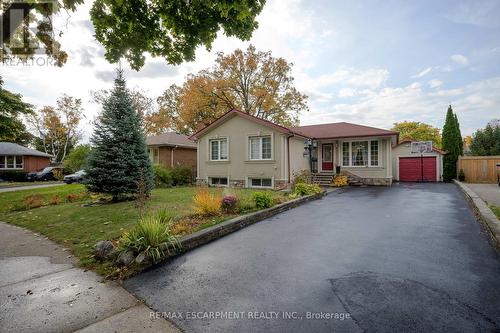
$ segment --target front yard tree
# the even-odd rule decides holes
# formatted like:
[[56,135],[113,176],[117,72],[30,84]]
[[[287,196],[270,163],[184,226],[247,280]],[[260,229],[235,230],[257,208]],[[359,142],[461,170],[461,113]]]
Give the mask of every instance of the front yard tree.
[[406,139],[420,141],[433,141],[433,145],[440,149],[441,145],[441,138],[440,129],[439,129],[428,124],[414,121],[402,121],[404,122],[395,123],[391,130],[396,131],[400,133],[400,140],[404,140]]
[[158,100],[160,107],[158,119],[171,119],[171,128],[179,132],[187,134],[194,132],[199,124],[207,125],[226,112],[231,109],[236,109],[281,125],[288,126],[297,125],[300,112],[308,111],[307,102],[307,96],[299,92],[294,86],[294,79],[291,75],[292,65],[282,58],[274,58],[270,52],[256,51],[255,47],[251,45],[245,51],[238,49],[231,54],[218,53],[215,65],[211,68],[189,76],[183,86],[178,88],[171,86]]
[[458,120],[456,116],[453,112],[451,105],[450,105],[447,111],[445,123],[443,128],[442,141],[442,147],[447,153],[443,159],[443,177],[445,181],[449,181],[456,177],[457,174],[456,165],[459,155],[461,155],[461,148],[463,144],[458,123]]
[[153,182],[152,170],[146,146],[140,117],[137,113],[127,90],[123,72],[119,69],[115,82],[114,88],[109,96],[103,103],[103,111],[98,117],[93,135],[91,139],[92,151],[88,159],[87,180],[87,187],[90,191],[95,192],[111,194],[114,200],[118,200],[122,196],[137,193],[139,184],[143,184],[146,195],[150,192]]
[[[195,59],[195,51],[200,45],[210,49],[219,32],[223,31],[226,36],[233,36],[243,40],[249,40],[258,26],[256,18],[265,5],[265,0],[188,0],[143,0],[129,1],[95,0],[90,13],[95,32],[96,39],[105,47],[105,58],[113,64],[124,58],[138,71],[144,64],[147,53],[155,57],[164,57],[169,64],[178,64]],[[0,61],[14,57],[23,60],[33,57],[35,49],[25,48],[9,48],[9,42],[28,37],[32,46],[38,44],[45,47],[47,55],[54,59],[56,65],[61,66],[66,63],[68,56],[59,42],[63,33],[63,27],[53,26],[52,15],[56,16],[59,11],[75,11],[78,5],[83,4],[84,0],[66,0],[62,1],[1,1],[0,21],[4,22],[4,29],[0,29],[4,52],[0,52]],[[24,17],[19,17],[11,9],[23,9]],[[33,33],[30,28],[36,26],[37,33]]]

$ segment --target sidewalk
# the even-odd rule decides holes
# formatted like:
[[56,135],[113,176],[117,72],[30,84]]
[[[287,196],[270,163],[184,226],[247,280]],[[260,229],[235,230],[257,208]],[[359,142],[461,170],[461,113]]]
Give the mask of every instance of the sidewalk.
[[33,189],[50,187],[62,185],[66,184],[63,182],[58,182],[56,183],[52,182],[52,183],[45,184],[27,185],[14,186],[10,187],[8,186],[4,187],[0,187],[0,193],[3,193],[16,191]]
[[500,186],[497,184],[479,184],[467,183],[466,185],[480,197],[490,205],[500,206]]
[[0,222],[0,332],[171,332],[180,332],[172,324],[163,319],[150,319],[150,309],[114,281],[103,282],[101,277],[94,273],[75,267],[72,256],[64,249],[43,237],[23,229]]

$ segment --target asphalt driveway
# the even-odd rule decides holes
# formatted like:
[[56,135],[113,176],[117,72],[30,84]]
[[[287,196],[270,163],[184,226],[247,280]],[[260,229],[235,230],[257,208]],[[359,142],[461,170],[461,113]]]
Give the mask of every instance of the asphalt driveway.
[[374,187],[345,189],[254,225],[178,257],[125,282],[125,287],[188,332],[230,331],[235,332],[294,332],[368,331],[372,332],[429,331],[500,331],[500,261],[481,230],[462,194],[454,184],[397,184],[390,188]]

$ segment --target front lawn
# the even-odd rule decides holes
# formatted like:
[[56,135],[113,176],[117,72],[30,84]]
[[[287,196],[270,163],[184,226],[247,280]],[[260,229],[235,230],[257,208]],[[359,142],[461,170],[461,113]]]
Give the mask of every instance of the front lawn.
[[499,220],[500,218],[500,206],[489,205],[489,207],[497,217]]
[[[93,259],[92,254],[94,244],[100,240],[117,240],[125,230],[129,229],[137,223],[139,214],[135,201],[129,201],[114,203],[109,203],[87,206],[83,203],[96,202],[98,198],[86,194],[83,185],[75,184],[57,186],[45,188],[4,193],[0,193],[0,220],[9,223],[23,227],[44,235],[58,243],[70,249],[77,258],[82,266],[96,271],[105,276],[113,272],[117,268],[110,262],[98,262]],[[194,215],[193,198],[196,191],[196,187],[179,187],[177,188],[162,188],[153,190],[151,196],[146,205],[146,212],[153,212],[163,208],[173,213],[179,224],[177,234],[182,235],[191,233],[231,218],[235,214],[221,214],[212,218]],[[251,211],[256,209],[251,195],[257,190],[249,189],[229,190],[238,197],[244,210]],[[27,195],[40,195],[43,199],[43,207],[31,209],[26,209],[24,202]],[[282,202],[288,200],[282,192],[270,191],[275,202]],[[58,196],[61,201],[57,204],[51,204],[53,196]],[[219,189],[210,189],[210,191],[223,191]],[[74,201],[69,202],[69,198]]]

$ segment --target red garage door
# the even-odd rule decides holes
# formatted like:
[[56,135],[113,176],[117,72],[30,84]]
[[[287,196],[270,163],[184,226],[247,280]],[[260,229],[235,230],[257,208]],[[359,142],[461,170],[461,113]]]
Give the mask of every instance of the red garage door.
[[[436,176],[436,157],[435,156],[431,157],[403,157],[399,158],[399,181],[430,181],[434,182],[437,181]],[[423,180],[422,177],[422,172],[423,174]]]

